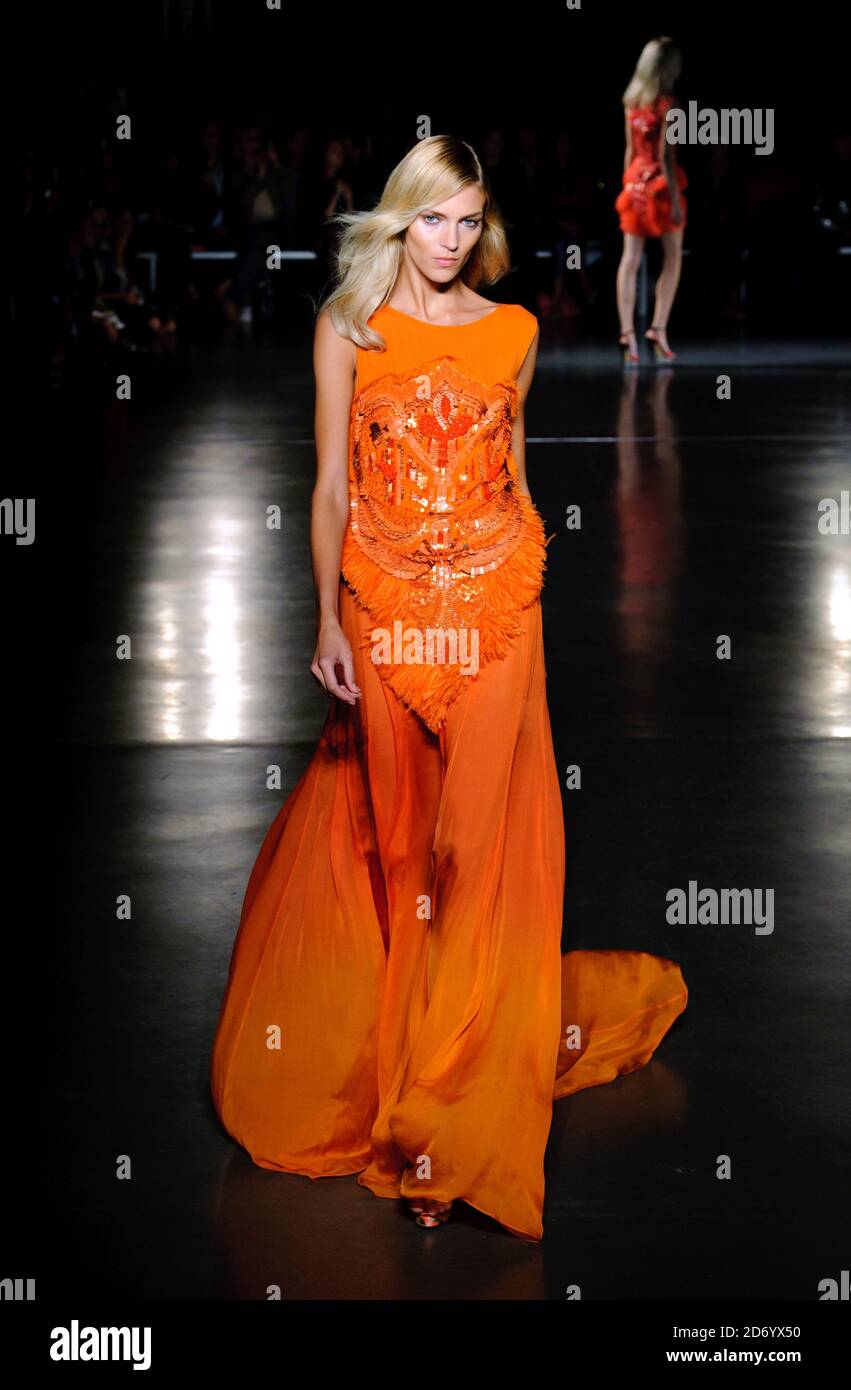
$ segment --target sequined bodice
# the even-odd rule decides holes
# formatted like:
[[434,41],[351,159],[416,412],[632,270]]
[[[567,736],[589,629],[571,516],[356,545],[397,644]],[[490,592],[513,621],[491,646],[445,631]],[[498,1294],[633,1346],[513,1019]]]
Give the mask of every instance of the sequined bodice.
[[363,389],[353,404],[351,526],[358,543],[381,569],[404,579],[427,581],[419,587],[420,603],[440,608],[447,619],[455,598],[471,578],[496,568],[519,544],[522,534],[522,519],[509,454],[517,388],[510,381],[491,385],[473,381],[452,358],[444,357],[423,365],[423,371],[412,377],[384,376]]
[[[374,372],[356,388],[351,407],[349,463],[350,522],[343,541],[342,574],[381,628],[400,620],[409,630],[477,633],[484,661],[505,653],[520,609],[536,597],[542,582],[545,542],[542,521],[527,495],[520,490],[511,436],[519,402],[513,364],[522,357],[534,319],[518,306],[505,306],[501,336],[483,333],[481,325],[441,334],[438,327],[382,318],[381,331],[395,338],[389,358],[400,370],[376,371],[381,357],[368,363]],[[467,681],[455,671],[404,667],[380,672],[433,729]]]

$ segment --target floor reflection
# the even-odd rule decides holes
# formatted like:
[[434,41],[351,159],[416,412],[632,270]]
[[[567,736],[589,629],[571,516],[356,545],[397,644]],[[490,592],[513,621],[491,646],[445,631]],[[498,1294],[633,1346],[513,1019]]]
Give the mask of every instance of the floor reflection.
[[[681,495],[682,465],[668,399],[674,372],[663,368],[648,378],[635,371],[625,372],[617,414],[617,473],[614,496],[614,513],[619,550],[616,578],[618,594],[615,604],[619,642],[624,659],[634,667],[627,677],[633,702],[631,714],[648,731],[655,732],[654,712],[658,699],[657,683],[660,664],[669,660],[675,602],[674,587],[682,569],[685,546],[685,525]],[[649,421],[638,417],[647,413]]]

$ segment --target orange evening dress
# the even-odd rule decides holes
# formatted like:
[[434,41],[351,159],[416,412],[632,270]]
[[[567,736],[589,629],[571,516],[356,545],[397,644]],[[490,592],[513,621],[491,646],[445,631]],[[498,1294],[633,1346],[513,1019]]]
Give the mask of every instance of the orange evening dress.
[[621,232],[644,237],[655,237],[684,228],[686,224],[687,202],[683,190],[688,186],[684,171],[677,161],[675,147],[671,146],[674,171],[680,193],[681,222],[677,225],[673,223],[671,198],[667,178],[660,160],[660,147],[668,110],[674,106],[674,97],[661,94],[651,105],[631,108],[629,114],[632,144],[631,161],[623,175],[622,188],[615,202]]
[[332,698],[321,739],[302,777],[268,830],[248,882],[212,1051],[210,1085],[224,1129],[264,1168],[319,1177],[352,1173],[377,1196],[462,1199],[520,1237],[541,1239],[545,1153],[554,1100],[643,1066],[686,1003],[688,993],[677,963],[637,951],[561,951],[565,845],[562,806],[547,704],[540,598],[546,542],[541,516],[519,486],[510,433],[517,410],[516,380],[538,322],[520,305],[505,304],[469,325],[433,326],[384,304],[368,320],[388,344],[384,352],[358,349],[349,446],[350,517],[341,557],[340,620],[351,646],[361,699],[354,707]]

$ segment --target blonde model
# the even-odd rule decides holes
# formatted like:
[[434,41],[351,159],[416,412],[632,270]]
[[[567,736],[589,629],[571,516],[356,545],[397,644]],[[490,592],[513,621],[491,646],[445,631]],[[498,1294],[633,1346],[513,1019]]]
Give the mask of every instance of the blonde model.
[[674,105],[673,88],[681,69],[681,54],[673,40],[666,37],[651,40],[643,49],[633,76],[623,95],[625,115],[625,149],[623,186],[615,204],[625,241],[616,281],[620,328],[620,345],[625,348],[624,359],[629,366],[639,362],[634,320],[637,275],[647,238],[660,238],[664,262],[656,286],[653,323],[644,336],[652,343],[657,360],[670,363],[675,357],[668,344],[667,326],[680,278],[683,236],[686,220],[685,175],[676,158],[674,147],[667,140],[667,112]]
[[213,1049],[212,1094],[224,1126],[261,1167],[317,1177],[350,1174],[379,1198],[402,1199],[422,1226],[442,1225],[455,1201],[465,1201],[520,1238],[541,1239],[545,1151],[555,1099],[643,1065],[686,1002],[686,987],[675,962],[634,951],[561,951],[564,851],[562,807],[548,712],[540,598],[547,540],[526,479],[524,409],[538,350],[537,321],[519,304],[496,304],[477,292],[509,269],[505,234],[475,151],[461,139],[440,135],[417,143],[393,171],[375,210],[340,216],[339,283],[318,315],[314,347],[317,468],[311,527],[318,635],[311,670],[330,700],[326,724],[311,762],[269,829],[248,883]]

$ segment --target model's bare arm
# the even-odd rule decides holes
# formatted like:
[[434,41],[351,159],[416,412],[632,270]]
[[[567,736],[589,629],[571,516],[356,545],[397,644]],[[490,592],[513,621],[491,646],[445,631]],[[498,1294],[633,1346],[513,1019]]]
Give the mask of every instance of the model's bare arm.
[[520,489],[531,500],[526,477],[525,462],[525,401],[532,383],[536,362],[540,333],[538,328],[516,379],[518,398],[517,411],[512,429],[512,452],[516,464]]
[[629,109],[625,107],[625,142],[624,173],[628,168],[632,158],[632,130]]
[[316,392],[314,430],[318,470],[312,496],[311,527],[311,550],[317,618],[317,643],[310,669],[325,691],[353,705],[362,693],[355,682],[351,647],[340,625],[338,606],[342,544],[349,513],[348,456],[350,413],[353,394],[356,351],[354,344],[338,334],[326,312],[318,318],[315,332],[313,358]]
[[681,218],[681,209],[679,187],[676,176],[674,149],[667,139],[667,121],[663,119],[660,137],[659,158],[666,177],[671,197],[672,219],[675,225],[679,225]]

